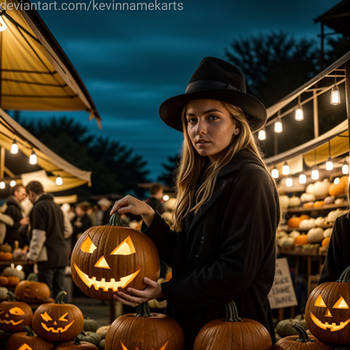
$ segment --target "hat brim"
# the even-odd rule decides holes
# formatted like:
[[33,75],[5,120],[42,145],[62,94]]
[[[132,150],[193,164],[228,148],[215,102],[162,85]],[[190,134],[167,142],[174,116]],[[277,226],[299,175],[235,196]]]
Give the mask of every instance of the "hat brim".
[[175,129],[182,132],[181,111],[185,104],[191,100],[200,99],[214,99],[230,103],[233,105],[241,108],[245,114],[252,131],[255,131],[263,127],[266,121],[267,117],[266,109],[262,102],[255,97],[251,95],[237,91],[225,90],[198,91],[191,93],[187,93],[175,96],[164,101],[159,108],[159,113],[160,117],[166,124]]

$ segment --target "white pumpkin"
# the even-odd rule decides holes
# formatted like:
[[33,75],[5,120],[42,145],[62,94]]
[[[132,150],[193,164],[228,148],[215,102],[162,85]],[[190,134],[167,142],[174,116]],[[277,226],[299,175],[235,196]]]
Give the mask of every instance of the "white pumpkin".
[[289,237],[293,238],[293,240],[298,236],[300,235],[300,232],[293,230],[295,231],[292,231],[289,235]]
[[280,231],[276,233],[276,239],[279,239],[284,237],[288,237],[288,236],[287,232],[283,231]]
[[328,192],[330,184],[328,180],[326,179],[322,180],[324,181],[318,181],[314,184],[313,191],[312,193],[317,197],[324,197],[328,195]]
[[164,206],[167,211],[175,211],[176,207],[177,200],[175,199],[177,198],[170,198],[169,200],[164,203]]
[[333,196],[328,196],[324,199],[324,203],[327,205],[334,203],[335,197]]
[[344,203],[344,199],[342,198],[337,198],[334,203],[338,205],[343,204]]
[[307,234],[308,242],[311,243],[318,243],[322,241],[324,237],[323,235],[323,231],[324,232],[322,228],[313,228],[309,230]]
[[325,222],[325,218],[323,217],[319,217],[315,219],[315,225],[318,226],[323,226]]
[[287,209],[289,204],[289,200],[288,196],[284,195],[283,195],[279,196],[279,198],[280,206],[282,210],[286,210]]
[[325,230],[323,234],[324,238],[329,237],[331,237],[333,229],[331,228],[329,228]]
[[284,237],[278,240],[278,246],[282,248],[289,248],[293,247],[293,245],[294,239],[290,237]]
[[315,200],[316,199],[314,195],[309,193],[303,193],[301,196],[301,202],[311,202]]
[[299,227],[300,229],[304,230],[308,230],[315,227],[315,219],[313,218],[309,219],[306,219],[301,221]]
[[4,287],[0,287],[0,301],[7,300],[8,296],[8,289]]
[[313,194],[314,194],[314,184],[309,184],[306,189],[306,193]]
[[291,196],[293,197],[289,198],[289,207],[298,207],[301,203],[300,198],[296,196]]
[[2,273],[3,276],[15,276],[22,280],[25,278],[25,274],[24,271],[16,269],[13,265],[5,268]]
[[327,217],[327,221],[333,223],[331,222],[335,222],[338,217],[342,215],[343,215],[343,211],[339,209],[337,209],[329,212]]

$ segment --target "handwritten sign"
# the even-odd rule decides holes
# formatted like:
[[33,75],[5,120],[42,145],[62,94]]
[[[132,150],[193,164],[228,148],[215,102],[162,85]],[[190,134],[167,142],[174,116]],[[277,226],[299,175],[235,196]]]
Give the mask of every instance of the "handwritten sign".
[[276,260],[276,265],[274,281],[272,288],[268,296],[270,304],[272,309],[289,307],[297,305],[297,301],[290,274],[287,258],[280,258]]

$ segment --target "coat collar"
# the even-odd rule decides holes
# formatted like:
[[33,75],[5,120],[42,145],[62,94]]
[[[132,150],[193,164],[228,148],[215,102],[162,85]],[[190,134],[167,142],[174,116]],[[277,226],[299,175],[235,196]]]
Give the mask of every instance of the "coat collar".
[[227,184],[231,181],[234,174],[240,171],[242,164],[249,163],[253,163],[263,167],[262,163],[256,155],[247,149],[245,149],[238,152],[228,164],[223,167],[220,171],[218,175],[217,180],[214,191],[211,198],[201,207],[196,215],[195,214],[189,224],[189,232],[194,226],[204,215],[221,195],[226,187]]

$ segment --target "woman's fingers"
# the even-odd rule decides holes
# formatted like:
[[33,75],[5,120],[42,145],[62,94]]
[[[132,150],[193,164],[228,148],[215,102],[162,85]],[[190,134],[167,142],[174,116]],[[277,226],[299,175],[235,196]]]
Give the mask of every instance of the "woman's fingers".
[[110,212],[110,216],[111,215],[116,212],[120,212],[119,209],[121,208],[130,206],[130,201],[131,197],[132,196],[128,195],[116,201],[113,206]]
[[157,288],[159,284],[155,281],[147,277],[144,277],[144,283],[152,287]]
[[125,293],[121,291],[118,291],[116,295],[117,295],[127,301],[131,303],[138,304],[142,303],[142,302],[146,301],[144,297],[133,296],[133,295]]
[[116,300],[126,305],[134,307],[138,306],[139,304],[134,303],[127,300],[121,297],[116,294],[112,297]]

